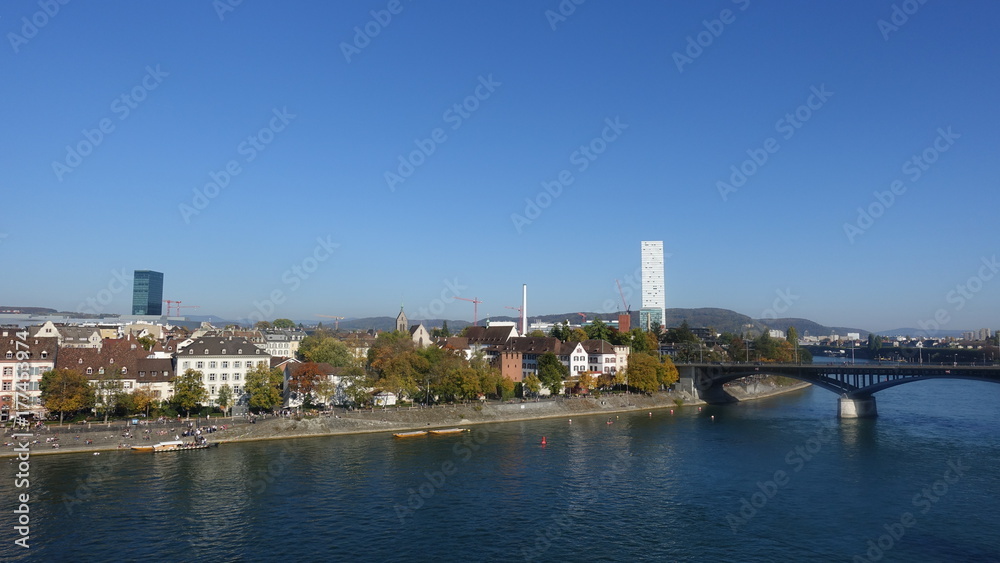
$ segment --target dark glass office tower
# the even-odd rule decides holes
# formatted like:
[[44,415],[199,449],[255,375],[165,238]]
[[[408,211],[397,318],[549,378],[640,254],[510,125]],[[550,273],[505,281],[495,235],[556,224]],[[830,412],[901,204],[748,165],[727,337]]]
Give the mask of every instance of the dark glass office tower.
[[136,270],[134,274],[133,294],[132,315],[162,315],[163,273],[146,270]]

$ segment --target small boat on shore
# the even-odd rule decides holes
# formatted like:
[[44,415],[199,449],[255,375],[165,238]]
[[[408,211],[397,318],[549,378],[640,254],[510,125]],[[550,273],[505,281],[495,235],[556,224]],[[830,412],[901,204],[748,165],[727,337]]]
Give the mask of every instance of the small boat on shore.
[[428,431],[412,431],[408,432],[393,433],[393,436],[397,438],[405,438],[423,436],[427,435]]
[[447,429],[443,429],[431,430],[429,434],[438,435],[447,435],[461,433],[465,432],[469,432],[470,430],[466,428],[449,428]]

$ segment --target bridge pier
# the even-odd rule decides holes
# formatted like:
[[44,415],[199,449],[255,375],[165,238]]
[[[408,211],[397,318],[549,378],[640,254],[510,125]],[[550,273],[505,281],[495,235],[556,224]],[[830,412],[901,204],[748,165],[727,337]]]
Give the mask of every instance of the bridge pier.
[[839,414],[840,418],[873,418],[877,417],[877,410],[875,396],[859,397],[853,397],[843,396],[839,398]]

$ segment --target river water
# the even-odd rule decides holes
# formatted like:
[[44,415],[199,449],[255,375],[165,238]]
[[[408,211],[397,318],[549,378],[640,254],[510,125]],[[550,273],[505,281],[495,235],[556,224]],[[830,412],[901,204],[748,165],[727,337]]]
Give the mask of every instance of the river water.
[[[30,487],[15,489],[16,461],[4,458],[0,494],[4,509],[0,558],[37,561],[184,560],[223,561],[577,561],[1000,561],[1000,523],[993,511],[1000,501],[1000,385],[967,381],[930,381],[899,386],[877,394],[879,419],[838,421],[836,395],[813,387],[785,396],[728,406],[670,410],[475,426],[465,435],[394,439],[388,433],[233,444],[210,450],[161,454],[116,453],[31,457]],[[15,493],[30,493],[30,549],[14,546]]]

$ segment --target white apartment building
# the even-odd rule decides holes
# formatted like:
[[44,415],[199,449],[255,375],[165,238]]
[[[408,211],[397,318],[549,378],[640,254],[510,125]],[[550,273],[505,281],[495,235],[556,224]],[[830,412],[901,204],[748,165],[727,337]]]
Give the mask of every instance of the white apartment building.
[[228,384],[232,388],[234,397],[240,397],[245,391],[246,373],[259,365],[270,367],[270,355],[247,338],[233,337],[204,337],[192,339],[174,354],[176,375],[180,375],[191,369],[203,373],[202,382],[209,395],[209,402],[214,405],[221,387]]

